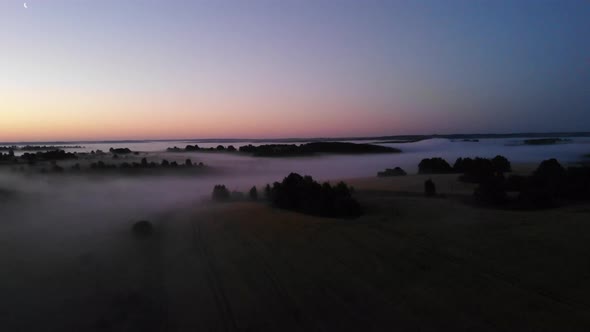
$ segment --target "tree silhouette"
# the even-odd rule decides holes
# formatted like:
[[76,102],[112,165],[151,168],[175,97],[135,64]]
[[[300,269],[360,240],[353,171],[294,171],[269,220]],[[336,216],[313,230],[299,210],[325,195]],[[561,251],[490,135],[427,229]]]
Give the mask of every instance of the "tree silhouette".
[[250,199],[256,201],[258,198],[258,192],[256,186],[253,186],[249,191],[249,195]]
[[429,179],[425,181],[424,185],[425,195],[428,197],[432,197],[436,195],[436,187],[434,183],[431,179]]

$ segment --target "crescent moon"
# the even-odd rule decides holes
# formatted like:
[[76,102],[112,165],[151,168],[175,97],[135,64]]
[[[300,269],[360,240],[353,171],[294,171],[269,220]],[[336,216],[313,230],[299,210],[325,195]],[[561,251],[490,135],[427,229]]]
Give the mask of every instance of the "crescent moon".
[[28,8],[26,1],[23,5],[25,9],[29,9]]

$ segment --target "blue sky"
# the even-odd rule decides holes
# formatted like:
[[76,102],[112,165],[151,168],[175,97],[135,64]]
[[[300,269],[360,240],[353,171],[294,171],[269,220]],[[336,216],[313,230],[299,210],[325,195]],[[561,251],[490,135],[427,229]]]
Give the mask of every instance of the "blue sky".
[[114,1],[108,0],[28,1],[29,9],[24,9],[22,1],[5,0],[0,3],[0,116],[0,140],[207,137],[240,137],[350,136],[440,133],[541,131],[590,131],[590,1],[327,1],[255,1]]

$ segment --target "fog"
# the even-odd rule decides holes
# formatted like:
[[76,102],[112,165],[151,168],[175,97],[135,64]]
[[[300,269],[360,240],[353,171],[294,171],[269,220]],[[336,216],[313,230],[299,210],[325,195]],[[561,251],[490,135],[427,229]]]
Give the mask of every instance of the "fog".
[[[403,150],[401,154],[357,155],[340,155],[282,158],[260,158],[228,153],[158,153],[149,155],[148,160],[158,161],[163,158],[178,160],[189,158],[194,162],[202,162],[218,172],[208,175],[182,176],[115,176],[23,175],[10,171],[7,166],[0,170],[0,263],[3,268],[0,311],[5,313],[9,309],[19,313],[8,318],[15,324],[30,316],[30,310],[38,310],[39,319],[51,320],[51,312],[57,298],[61,300],[76,287],[84,288],[84,281],[76,278],[82,258],[94,255],[107,261],[121,251],[130,250],[130,228],[134,221],[145,219],[158,224],[166,221],[171,214],[188,216],[193,209],[209,203],[208,199],[214,184],[224,184],[231,190],[247,191],[253,184],[260,188],[265,184],[280,180],[291,172],[309,175],[322,181],[375,176],[378,171],[398,166],[413,174],[417,171],[417,165],[422,158],[437,156],[445,158],[451,163],[458,157],[492,157],[498,154],[504,155],[514,163],[536,163],[548,158],[556,158],[565,163],[576,162],[586,153],[590,153],[590,140],[577,138],[570,144],[539,146],[517,145],[518,141],[504,139],[469,142],[436,139],[404,144],[383,144]],[[161,141],[154,146],[132,146],[143,151],[160,151],[164,148]],[[31,308],[32,299],[40,297],[50,300],[38,302],[37,307]],[[108,148],[89,145],[84,150]],[[64,275],[74,278],[64,283]],[[166,142],[166,146],[176,145]]]

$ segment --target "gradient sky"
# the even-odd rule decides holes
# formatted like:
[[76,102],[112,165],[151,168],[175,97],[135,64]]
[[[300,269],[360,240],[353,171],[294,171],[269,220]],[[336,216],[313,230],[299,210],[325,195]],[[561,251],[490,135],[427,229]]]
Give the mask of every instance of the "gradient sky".
[[572,1],[476,1],[267,0],[204,1],[144,0],[30,0],[26,10],[22,1],[0,0],[0,141],[241,137],[308,137],[451,133],[543,131],[590,131],[590,0]]

